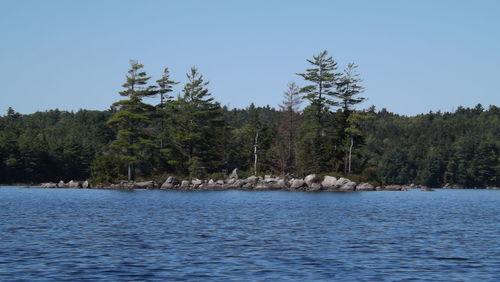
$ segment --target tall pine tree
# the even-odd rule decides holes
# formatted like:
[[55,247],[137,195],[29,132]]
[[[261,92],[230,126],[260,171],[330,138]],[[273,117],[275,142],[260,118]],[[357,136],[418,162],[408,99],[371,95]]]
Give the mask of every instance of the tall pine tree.
[[146,146],[152,146],[151,137],[143,129],[151,123],[150,114],[153,111],[152,106],[143,102],[143,98],[153,96],[157,94],[156,86],[147,86],[150,77],[142,70],[143,65],[133,60],[130,62],[131,67],[126,77],[126,81],[122,86],[126,89],[118,93],[121,95],[128,98],[114,103],[113,105],[118,111],[108,120],[108,124],[117,130],[117,139],[110,144],[110,148],[116,151],[127,163],[127,174],[129,182],[134,179],[134,171],[133,166],[139,159],[139,155],[142,149]]

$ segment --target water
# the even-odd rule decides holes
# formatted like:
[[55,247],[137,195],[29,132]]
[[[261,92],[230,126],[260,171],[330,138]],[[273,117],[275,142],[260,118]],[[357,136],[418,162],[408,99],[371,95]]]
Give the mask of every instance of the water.
[[297,281],[324,280],[382,280],[500,281],[500,191],[476,190],[441,190],[437,191],[329,193],[220,191],[186,192],[174,191],[128,191],[68,189],[45,189],[10,187],[0,187],[0,280],[196,280],[200,281],[215,280],[293,280]]

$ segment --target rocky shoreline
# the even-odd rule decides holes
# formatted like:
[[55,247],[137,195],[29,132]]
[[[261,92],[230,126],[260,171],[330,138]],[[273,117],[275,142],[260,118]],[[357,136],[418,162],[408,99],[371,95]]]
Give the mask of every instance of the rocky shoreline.
[[[413,188],[419,189],[422,191],[433,191],[433,189],[425,186],[407,185],[395,185],[375,186],[367,182],[357,183],[343,177],[338,178],[331,176],[319,177],[315,174],[308,175],[304,178],[287,178],[268,175],[263,177],[253,176],[243,179],[239,178],[237,169],[235,169],[226,180],[215,180],[211,179],[207,180],[196,179],[188,180],[180,180],[172,176],[168,177],[163,183],[157,183],[154,181],[132,182],[125,181],[115,184],[106,185],[102,184],[95,184],[88,181],[70,181],[66,183],[62,181],[58,183],[43,183],[39,186],[45,188],[85,188],[108,189],[151,189],[174,190],[212,190],[216,191],[225,190],[252,190],[256,191],[275,190],[316,192],[321,191],[339,192],[362,191],[406,191]],[[454,186],[448,185],[443,188],[455,188]],[[489,187],[486,189],[499,189],[496,187]]]

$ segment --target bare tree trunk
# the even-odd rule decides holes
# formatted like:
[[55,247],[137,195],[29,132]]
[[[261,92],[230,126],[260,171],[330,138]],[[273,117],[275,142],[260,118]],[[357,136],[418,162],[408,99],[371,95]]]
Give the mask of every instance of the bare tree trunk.
[[132,164],[130,163],[128,163],[128,181],[131,181],[132,179]]
[[254,175],[258,174],[257,173],[257,169],[258,155],[258,140],[259,132],[257,129],[254,142]]
[[351,171],[351,163],[352,157],[353,141],[353,137],[351,134],[350,138],[351,136],[350,140],[351,138],[350,142],[351,140],[349,151],[349,160],[348,165],[349,163],[348,170],[349,174]]

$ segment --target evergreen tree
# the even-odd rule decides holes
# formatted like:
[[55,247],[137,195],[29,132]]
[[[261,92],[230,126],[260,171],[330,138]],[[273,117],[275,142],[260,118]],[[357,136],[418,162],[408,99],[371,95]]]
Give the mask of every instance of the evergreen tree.
[[303,98],[307,99],[311,103],[304,109],[304,121],[301,126],[301,137],[299,159],[303,171],[325,172],[331,170],[334,161],[333,156],[334,144],[333,140],[335,137],[332,131],[331,114],[330,107],[339,105],[334,99],[336,95],[335,89],[336,83],[340,74],[335,72],[337,69],[337,64],[326,50],[325,50],[311,60],[306,60],[314,67],[307,69],[305,73],[297,74],[310,83],[299,91],[304,94]]
[[197,177],[201,177],[206,172],[215,170],[221,167],[223,151],[223,140],[220,140],[225,125],[222,119],[222,113],[220,105],[216,102],[207,88],[209,82],[204,81],[203,76],[198,72],[197,68],[192,67],[190,73],[187,74],[188,82],[183,88],[182,95],[168,104],[169,116],[169,126],[168,131],[169,137],[169,141],[173,149],[170,153],[171,155],[171,163],[175,165],[182,172],[188,170],[190,174]]
[[133,164],[138,162],[141,151],[147,146],[154,146],[150,136],[143,129],[151,123],[150,115],[153,111],[152,106],[143,102],[143,98],[156,95],[157,91],[155,86],[146,86],[150,77],[142,70],[143,66],[136,61],[130,61],[131,67],[126,77],[126,81],[122,86],[126,89],[118,93],[122,96],[128,97],[128,99],[118,101],[112,105],[119,110],[108,120],[108,124],[117,129],[117,139],[110,144],[110,148],[114,149],[127,163],[127,176],[129,181],[134,178],[134,173]]
[[300,91],[299,87],[293,82],[288,84],[287,89],[284,93],[284,99],[280,105],[281,113],[278,132],[279,134],[279,140],[277,149],[279,168],[282,174],[290,172],[295,165],[296,159],[296,142],[295,142],[299,116],[299,107],[302,101],[301,97],[299,97]]

